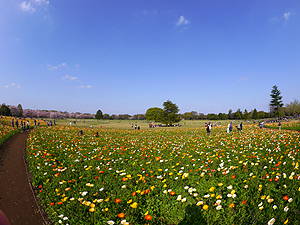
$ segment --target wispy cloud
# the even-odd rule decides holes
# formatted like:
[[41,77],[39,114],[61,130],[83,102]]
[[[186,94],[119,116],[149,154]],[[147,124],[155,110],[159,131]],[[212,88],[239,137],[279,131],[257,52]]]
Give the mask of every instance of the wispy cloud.
[[59,70],[64,68],[67,67],[67,63],[63,62],[64,63],[61,63],[57,65],[47,65],[48,69],[51,70]]
[[291,12],[285,12],[284,14],[283,12],[282,18],[283,16],[283,20],[287,22],[290,18],[292,14]]
[[89,89],[93,87],[92,85],[80,85],[79,88],[85,89]]
[[0,86],[0,87],[8,89],[9,88],[17,88],[18,89],[22,87],[18,84],[13,82],[11,83],[6,85]]
[[67,80],[73,81],[78,80],[78,77],[72,76],[68,74],[67,74],[63,76],[62,79]]
[[19,4],[21,5],[19,5],[21,10],[25,12],[29,12],[32,13],[36,11],[35,7],[34,7],[30,1],[24,1]]
[[22,1],[19,5],[20,9],[24,12],[32,13],[36,12],[38,8],[45,7],[49,5],[50,3],[50,1],[48,0],[25,0],[27,1]]
[[274,23],[280,23],[284,22],[287,23],[290,19],[291,21],[291,17],[295,15],[295,13],[288,11],[285,12],[279,16],[271,18],[270,21]]
[[183,16],[180,16],[177,21],[176,24],[176,26],[182,26],[190,24],[190,21]]

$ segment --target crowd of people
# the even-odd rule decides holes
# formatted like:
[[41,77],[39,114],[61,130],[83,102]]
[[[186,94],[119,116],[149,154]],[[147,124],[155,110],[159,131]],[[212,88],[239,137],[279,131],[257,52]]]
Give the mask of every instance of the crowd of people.
[[[16,127],[17,129],[20,128],[24,131],[29,130],[30,128],[30,122],[29,120],[25,120],[21,119],[22,120],[16,119],[13,118],[11,121],[11,125],[12,127]],[[35,119],[34,122],[34,123],[36,127],[37,123]],[[39,126],[39,123],[38,124]]]
[[[209,123],[205,123],[205,127],[207,135],[211,135],[210,134],[212,130],[213,125],[210,121]],[[234,123],[230,122],[227,127],[226,131],[227,133],[231,133],[233,130],[233,124]],[[236,127],[236,128],[238,131],[242,131],[243,129],[243,124],[241,121]]]
[[133,124],[132,123],[131,128],[135,130],[140,130],[140,126],[136,125],[138,124]]
[[149,128],[162,127],[181,127],[181,125],[179,124],[161,124],[149,123]]
[[[30,120],[22,118],[12,118],[11,122],[11,126],[14,128],[21,129],[24,131],[29,130],[33,124],[34,127],[37,127],[41,125],[41,124],[40,120],[35,120],[37,119],[31,120]],[[50,120],[44,120],[45,124],[47,124],[47,126],[51,126],[56,125],[55,119],[54,121]]]

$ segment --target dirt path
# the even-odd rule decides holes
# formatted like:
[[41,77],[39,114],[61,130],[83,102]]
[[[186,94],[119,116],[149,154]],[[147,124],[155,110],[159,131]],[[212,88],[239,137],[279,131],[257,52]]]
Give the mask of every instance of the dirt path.
[[24,159],[24,153],[27,136],[27,133],[21,133],[14,136],[0,147],[0,209],[6,214],[12,225],[43,225],[44,223],[43,217],[41,215],[35,201],[30,185],[29,186]]

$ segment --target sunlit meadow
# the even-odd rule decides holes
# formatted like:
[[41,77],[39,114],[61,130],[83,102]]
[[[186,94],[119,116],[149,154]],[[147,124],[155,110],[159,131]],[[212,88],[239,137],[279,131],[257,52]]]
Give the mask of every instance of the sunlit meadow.
[[[79,128],[58,126],[39,128],[32,131],[28,140],[27,159],[38,197],[50,219],[55,224],[163,224],[167,225],[180,224],[299,224],[300,186],[299,162],[300,132],[263,129],[248,125],[242,132],[225,133],[225,128],[215,128],[210,136],[206,135],[202,129],[186,129],[182,128],[149,130],[144,131],[82,128],[84,135],[79,135]],[[94,135],[99,131],[99,137]]]

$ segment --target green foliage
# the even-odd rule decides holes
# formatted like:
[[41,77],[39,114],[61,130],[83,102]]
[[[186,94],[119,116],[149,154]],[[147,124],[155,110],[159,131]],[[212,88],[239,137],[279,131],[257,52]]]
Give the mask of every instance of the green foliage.
[[250,113],[248,113],[248,112],[245,108],[243,115],[243,119],[248,120],[246,119],[250,119]]
[[240,109],[238,109],[234,114],[234,119],[242,119],[243,115],[242,117],[242,113]]
[[163,114],[163,109],[156,107],[152,107],[154,108],[149,108],[146,112],[145,116],[148,121],[161,122]]
[[283,106],[281,93],[280,91],[276,85],[275,84],[272,88],[270,96],[271,96],[270,107],[270,111],[272,115],[279,116],[279,108]]
[[7,116],[11,116],[11,112],[8,106],[4,104],[2,104],[0,108],[0,115]]
[[173,113],[177,114],[179,111],[179,109],[177,105],[173,103],[169,100],[167,100],[167,101],[163,103],[163,108],[165,112],[169,113]]
[[108,114],[104,114],[103,117],[103,119],[110,119],[110,115]]
[[176,123],[180,121],[180,117],[178,113],[179,111],[179,109],[177,105],[173,103],[169,100],[163,103],[163,115],[160,122],[171,125],[171,124]]
[[196,119],[192,113],[193,112],[187,112],[183,114],[182,113],[182,118],[186,120],[191,120]]
[[95,118],[99,120],[99,119],[103,119],[103,114],[101,110],[99,109],[96,113]]
[[284,109],[285,114],[289,116],[298,115],[300,114],[300,102],[298,100],[294,100],[294,101],[286,105],[286,107]]
[[218,115],[218,119],[223,120],[227,120],[228,119],[228,115],[225,113],[219,113]]
[[169,100],[163,103],[163,109],[156,107],[150,108],[147,110],[145,115],[147,120],[150,121],[159,122],[164,124],[171,125],[174,123],[179,122],[181,119],[179,113],[178,115],[179,110],[178,106],[170,101]]
[[233,114],[232,111],[233,113],[232,109],[229,109],[228,114],[228,119],[233,119]]
[[21,104],[18,104],[17,108],[18,110],[18,115],[16,116],[20,117],[23,117],[23,109]]
[[210,113],[208,114],[207,115],[207,119],[210,120],[218,120],[219,118],[217,114]]
[[[294,122],[284,123],[282,123],[281,128],[283,130],[289,130],[300,131],[300,122],[298,121]],[[272,123],[274,124],[269,124],[265,127],[269,128],[274,129],[279,129],[278,124],[276,123]]]
[[252,112],[252,117],[251,115],[252,119],[258,119],[258,113],[256,109],[255,108]]

